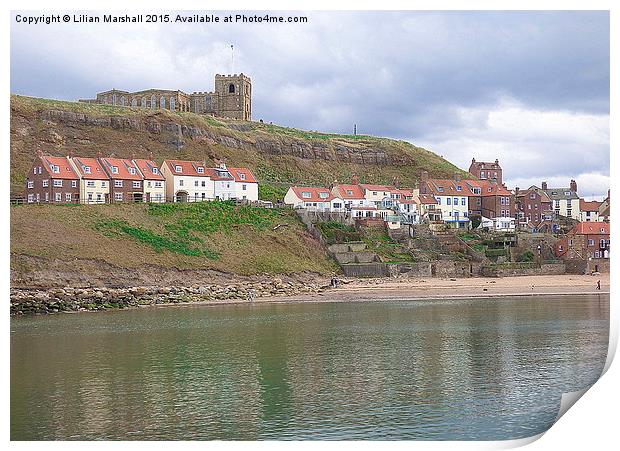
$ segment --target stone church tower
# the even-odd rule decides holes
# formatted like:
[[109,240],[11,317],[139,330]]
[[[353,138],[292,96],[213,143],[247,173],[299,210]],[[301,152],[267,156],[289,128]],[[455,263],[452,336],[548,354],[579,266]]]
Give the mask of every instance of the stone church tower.
[[251,82],[250,78],[242,74],[236,75],[225,75],[215,74],[215,88],[214,92],[217,104],[216,110],[218,116],[226,117],[248,121],[251,120]]

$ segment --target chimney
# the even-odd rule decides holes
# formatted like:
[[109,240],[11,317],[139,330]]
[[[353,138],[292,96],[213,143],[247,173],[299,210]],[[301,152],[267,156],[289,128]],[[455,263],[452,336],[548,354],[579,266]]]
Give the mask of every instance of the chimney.
[[515,187],[515,197],[518,197],[519,193],[519,187]]
[[570,189],[571,191],[576,193],[577,191],[577,184],[575,180],[574,179],[570,181]]
[[544,181],[541,184],[541,189],[545,190],[549,189],[547,187],[547,183],[548,182]]
[[422,171],[420,176],[419,185],[419,190],[420,194],[426,194],[428,189],[428,182],[429,178],[428,173],[427,171]]
[[356,174],[352,174],[351,183],[353,185],[357,185],[358,183],[358,179]]
[[475,158],[472,158],[472,163],[473,165],[476,161]]
[[496,166],[497,165],[499,165],[499,161],[497,158],[495,161]]

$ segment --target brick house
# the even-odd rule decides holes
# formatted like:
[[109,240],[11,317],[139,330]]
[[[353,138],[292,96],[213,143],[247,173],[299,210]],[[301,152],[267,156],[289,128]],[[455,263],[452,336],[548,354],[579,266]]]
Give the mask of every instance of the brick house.
[[115,158],[99,158],[100,163],[110,180],[110,202],[142,202],[144,197],[143,190],[143,177],[139,169],[131,160]]
[[586,261],[592,259],[610,259],[610,224],[603,222],[580,222],[555,244],[555,253],[557,257],[564,259],[573,259]]
[[551,200],[545,191],[535,186],[532,186],[526,190],[521,190],[515,187],[515,198],[516,206],[515,211],[517,223],[519,228],[538,228],[544,221],[552,221],[554,217]]
[[478,214],[488,219],[501,218],[514,218],[516,210],[514,194],[508,190],[505,186],[492,181],[464,180],[467,189],[469,209],[469,215]]
[[135,159],[132,160],[134,164],[139,170],[143,179],[143,200],[146,202],[165,202],[166,198],[165,178],[164,177],[159,170],[154,161],[145,159]]
[[102,166],[96,158],[76,157],[67,157],[73,169],[79,177],[79,194],[80,202],[85,204],[104,203],[109,202],[109,184],[110,180]]
[[503,172],[498,159],[495,160],[495,162],[478,162],[473,158],[468,172],[480,180],[485,181],[494,181],[501,185],[503,184]]
[[28,203],[78,203],[80,199],[79,177],[66,157],[45,156],[41,154],[38,154],[26,178],[26,193],[25,198]]

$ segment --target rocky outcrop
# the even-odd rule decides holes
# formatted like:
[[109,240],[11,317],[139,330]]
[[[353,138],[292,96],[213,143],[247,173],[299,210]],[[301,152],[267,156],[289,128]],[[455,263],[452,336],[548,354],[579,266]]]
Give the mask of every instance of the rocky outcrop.
[[249,298],[284,296],[321,291],[325,288],[317,283],[286,281],[276,278],[270,281],[258,282],[241,282],[224,285],[196,285],[189,287],[170,286],[158,287],[143,286],[127,288],[77,288],[69,287],[40,290],[12,289],[10,293],[11,315],[36,314],[45,314],[63,312],[92,311],[111,309],[121,309],[152,305],[187,303],[204,301],[221,302],[239,301],[252,302]]
[[50,109],[41,111],[40,119],[50,124],[62,124],[68,126],[89,126],[131,131],[146,132],[158,135],[169,135],[164,141],[181,149],[187,140],[195,140],[241,150],[255,149],[263,153],[278,155],[286,155],[299,158],[376,165],[414,165],[415,161],[402,152],[387,153],[370,142],[351,143],[337,140],[317,140],[286,137],[256,132],[243,136],[249,130],[234,123],[218,127],[203,127],[184,124],[172,121],[161,114],[155,114],[143,117],[107,116],[93,116],[83,113],[61,110]]

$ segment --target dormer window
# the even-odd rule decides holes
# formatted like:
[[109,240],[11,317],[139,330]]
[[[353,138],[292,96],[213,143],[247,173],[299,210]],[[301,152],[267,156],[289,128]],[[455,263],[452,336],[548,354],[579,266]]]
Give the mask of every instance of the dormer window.
[[53,165],[54,164],[50,165],[51,170],[53,173],[57,173],[61,172],[59,170],[59,166]]
[[134,167],[129,167],[128,170],[130,174],[135,175],[136,173],[136,171]]
[[175,165],[175,172],[177,172],[181,173],[182,171],[182,166],[180,165]]
[[460,186],[456,186],[456,190],[458,191],[462,191],[462,187]]
[[311,193],[309,192],[302,192],[302,198],[311,198]]
[[566,191],[564,194],[567,196],[570,196],[571,194],[571,192],[570,191]]
[[197,171],[199,174],[203,174],[204,172],[204,167],[197,167]]
[[323,192],[322,191],[319,195],[320,198],[324,199],[328,197],[328,193]]
[[438,187],[437,190],[439,192],[444,192],[444,188],[442,187]]
[[152,173],[154,174],[158,174],[158,169],[154,167],[152,169]]
[[246,179],[246,175],[243,173],[239,173],[240,178],[241,180],[245,180]]
[[112,173],[117,174],[118,172],[118,167],[114,166],[112,166],[111,169]]
[[346,194],[352,196],[353,194],[352,190],[347,190],[346,192],[348,193]]
[[488,192],[492,192],[492,187],[489,187],[488,190]]
[[90,174],[91,172],[91,168],[88,166],[84,166],[83,169],[85,174]]

